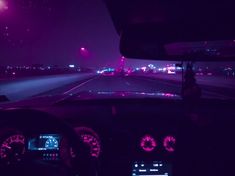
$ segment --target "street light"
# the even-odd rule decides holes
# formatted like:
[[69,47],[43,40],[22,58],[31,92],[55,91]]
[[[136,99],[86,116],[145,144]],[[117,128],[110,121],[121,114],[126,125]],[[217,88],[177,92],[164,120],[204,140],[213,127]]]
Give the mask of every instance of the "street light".
[[80,53],[82,57],[83,55],[83,58],[88,58],[89,54],[89,52],[87,48],[83,47],[80,48]]
[[7,4],[4,0],[0,0],[0,11],[7,10],[8,8]]
[[85,68],[89,63],[90,53],[90,52],[87,47],[82,46],[82,47],[79,48],[79,55],[78,56],[80,65]]

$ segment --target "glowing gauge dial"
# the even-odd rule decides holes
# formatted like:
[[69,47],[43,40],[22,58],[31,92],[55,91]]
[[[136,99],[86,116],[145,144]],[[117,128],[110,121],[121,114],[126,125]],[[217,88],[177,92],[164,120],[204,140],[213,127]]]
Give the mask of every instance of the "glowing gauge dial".
[[100,154],[101,149],[100,144],[97,138],[94,136],[90,134],[82,134],[81,137],[84,143],[88,145],[90,148],[90,153],[92,157],[94,157],[98,158]]
[[140,142],[140,146],[144,151],[149,152],[153,151],[156,147],[157,145],[157,143],[153,137],[149,135],[145,135],[141,140]]
[[6,161],[9,165],[12,162],[17,162],[21,161],[22,157],[25,152],[25,137],[23,135],[17,134],[9,137],[4,141],[3,142],[0,147],[0,157],[1,159]]
[[[95,158],[99,158],[100,155],[102,150],[101,149],[101,142],[99,136],[93,129],[86,127],[77,127],[73,129],[76,131],[76,132],[78,136],[83,142],[83,143],[89,147],[90,155],[90,156]],[[72,150],[71,155],[72,157],[72,153],[74,153]]]
[[166,136],[163,141],[163,145],[168,152],[174,152],[175,151],[175,147],[176,141],[175,137],[171,136]]
[[59,147],[58,140],[56,138],[52,137],[50,138],[48,138],[45,143],[45,148],[48,149],[57,149]]

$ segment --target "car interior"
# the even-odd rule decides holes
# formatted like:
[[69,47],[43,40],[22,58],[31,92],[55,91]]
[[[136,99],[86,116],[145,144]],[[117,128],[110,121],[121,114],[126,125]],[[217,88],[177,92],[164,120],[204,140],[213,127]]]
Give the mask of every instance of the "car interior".
[[[127,58],[135,58],[172,61],[178,61],[189,64],[184,74],[186,79],[182,87],[182,97],[175,96],[170,94],[162,94],[157,98],[130,98],[110,97],[94,99],[84,98],[79,94],[70,95],[55,102],[53,97],[35,98],[27,101],[8,103],[0,106],[0,175],[67,176],[117,176],[211,176],[234,175],[235,153],[235,103],[233,99],[207,99],[201,98],[194,84],[187,87],[186,82],[195,78],[189,74],[193,71],[190,65],[198,61],[234,61],[235,51],[235,44],[231,44],[235,36],[235,27],[234,20],[235,14],[233,1],[227,0],[212,1],[194,0],[189,1],[183,0],[168,1],[156,0],[104,0],[116,30],[120,38],[120,53]],[[53,100],[49,105],[45,103]]]

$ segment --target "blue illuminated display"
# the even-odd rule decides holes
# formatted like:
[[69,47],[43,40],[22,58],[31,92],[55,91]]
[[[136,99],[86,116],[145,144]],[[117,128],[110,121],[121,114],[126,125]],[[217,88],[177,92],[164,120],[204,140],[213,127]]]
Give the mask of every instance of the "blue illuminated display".
[[141,161],[137,161],[133,163],[132,168],[132,176],[172,176],[172,169],[171,164],[160,161],[145,162]]
[[46,141],[45,144],[45,148],[48,149],[54,149],[58,148],[58,141],[55,137],[51,136],[49,136]]
[[59,145],[61,138],[61,136],[57,134],[42,134],[44,135],[40,135],[37,137],[30,139],[28,143],[28,149],[31,150],[35,150],[40,151],[40,150],[44,151],[51,150],[59,150]]

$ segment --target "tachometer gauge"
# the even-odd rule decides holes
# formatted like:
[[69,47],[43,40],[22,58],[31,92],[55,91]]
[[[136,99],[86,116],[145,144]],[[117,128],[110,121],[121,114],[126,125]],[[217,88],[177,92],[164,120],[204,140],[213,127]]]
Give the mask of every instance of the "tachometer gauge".
[[4,160],[9,164],[12,162],[17,162],[21,161],[22,157],[22,156],[25,152],[25,138],[24,136],[20,134],[16,134],[9,137],[3,141],[0,147],[0,158]]
[[140,142],[140,146],[144,151],[149,152],[153,151],[156,147],[157,145],[157,143],[153,137],[149,135],[145,135],[141,140]]
[[84,143],[88,145],[90,148],[90,153],[92,157],[94,157],[98,158],[100,153],[100,145],[98,140],[93,135],[89,134],[82,134],[81,137]]
[[174,152],[175,150],[175,145],[176,141],[175,137],[171,136],[166,136],[163,141],[163,145],[168,152]]
[[45,144],[45,148],[48,149],[57,149],[59,147],[58,140],[54,137],[50,137],[46,140]]
[[90,155],[93,157],[98,158],[101,152],[101,145],[99,137],[92,129],[85,127],[77,127],[79,128],[75,128],[75,132],[76,131],[78,136],[81,138],[83,142],[89,146],[90,150]]

